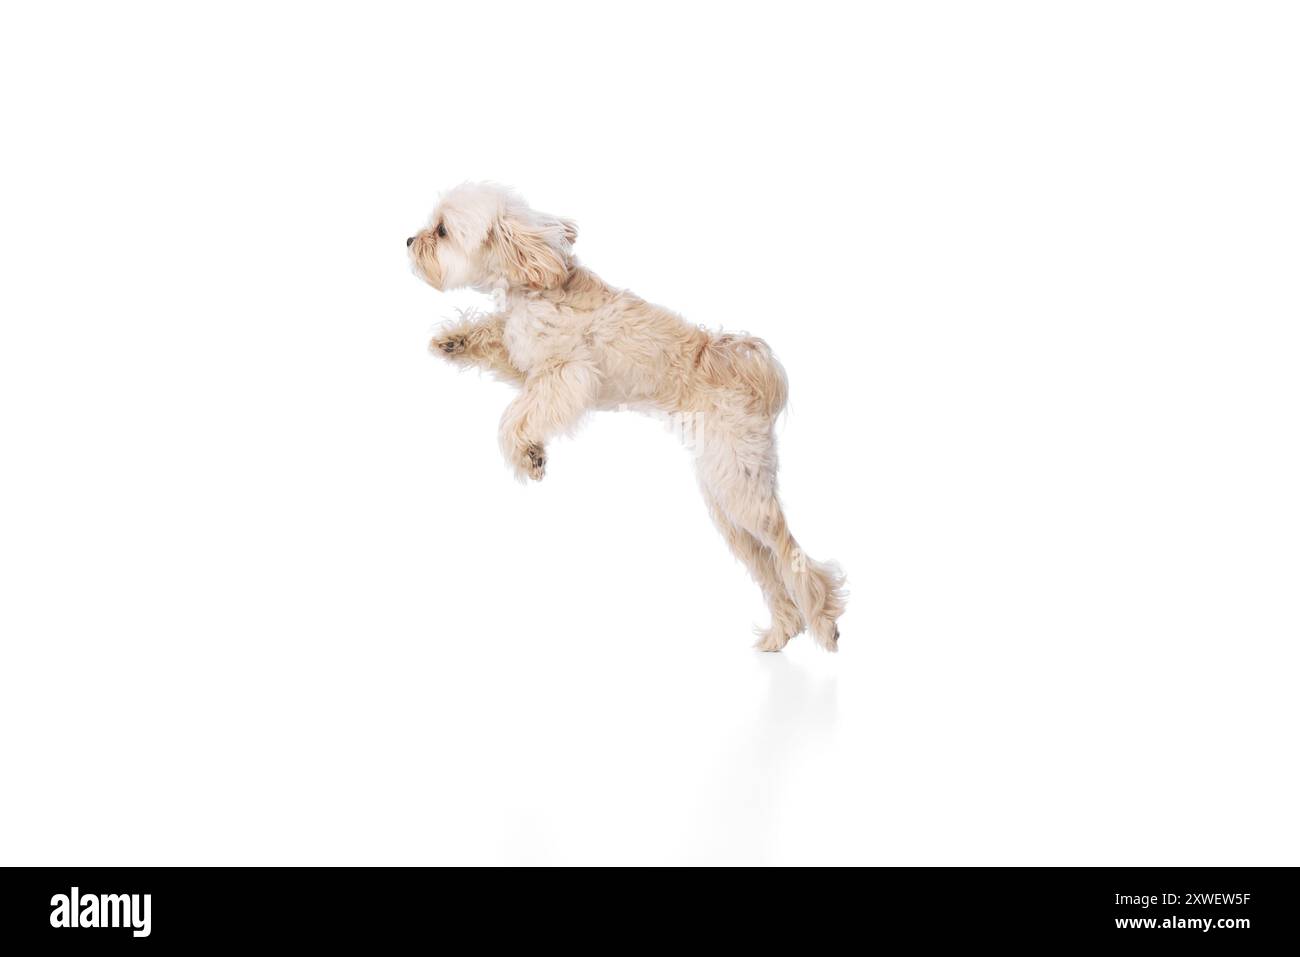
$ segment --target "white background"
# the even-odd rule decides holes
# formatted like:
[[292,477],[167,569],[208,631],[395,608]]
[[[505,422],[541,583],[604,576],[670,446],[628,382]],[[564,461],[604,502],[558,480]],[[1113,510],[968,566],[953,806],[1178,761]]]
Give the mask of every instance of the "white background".
[[[1300,156],[1297,16],[1284,4],[274,4],[11,6],[0,31],[3,100],[0,580],[0,863],[14,864],[470,863],[1300,864],[1297,669]],[[449,368],[425,351],[433,326],[473,296],[441,296],[410,275],[403,244],[446,188],[465,179],[497,179],[580,224],[579,255],[600,274],[700,323],[764,335],[788,368],[793,402],[780,430],[783,493],[793,530],[813,557],[840,560],[853,589],[838,657],[797,638],[782,656],[750,650],[761,597],[709,524],[685,450],[658,421],[608,412],[553,448],[545,482],[523,488],[509,478],[494,438],[509,387]]]

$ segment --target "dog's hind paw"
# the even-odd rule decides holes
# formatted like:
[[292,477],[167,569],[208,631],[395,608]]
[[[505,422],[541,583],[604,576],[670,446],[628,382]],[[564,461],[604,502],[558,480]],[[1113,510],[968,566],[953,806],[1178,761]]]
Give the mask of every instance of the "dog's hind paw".
[[838,644],[840,637],[840,631],[835,620],[828,618],[821,618],[809,630],[816,643],[828,652],[838,652]]
[[791,638],[781,630],[775,627],[758,631],[758,640],[754,646],[757,650],[765,652],[781,652]]

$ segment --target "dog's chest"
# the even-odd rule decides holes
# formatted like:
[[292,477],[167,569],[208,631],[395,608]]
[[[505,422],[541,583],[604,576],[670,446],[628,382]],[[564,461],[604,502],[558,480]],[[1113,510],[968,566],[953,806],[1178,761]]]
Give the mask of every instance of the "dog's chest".
[[523,372],[527,372],[549,358],[571,351],[576,340],[580,338],[573,315],[566,310],[560,310],[552,303],[544,300],[522,299],[509,304],[503,332],[503,340],[512,364]]

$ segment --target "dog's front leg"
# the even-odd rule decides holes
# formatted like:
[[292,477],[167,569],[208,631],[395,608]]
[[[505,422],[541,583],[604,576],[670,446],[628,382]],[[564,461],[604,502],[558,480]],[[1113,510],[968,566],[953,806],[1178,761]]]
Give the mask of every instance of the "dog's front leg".
[[460,320],[442,327],[430,343],[430,350],[459,365],[479,367],[490,372],[500,380],[522,385],[526,377],[511,361],[504,343],[504,315],[496,314],[480,318],[465,313]]
[[567,358],[550,360],[530,372],[520,393],[506,409],[501,421],[499,439],[503,453],[518,479],[524,481],[529,478],[539,481],[544,476],[546,461],[545,444],[550,438],[574,428],[595,400],[598,377],[592,365],[584,359]]

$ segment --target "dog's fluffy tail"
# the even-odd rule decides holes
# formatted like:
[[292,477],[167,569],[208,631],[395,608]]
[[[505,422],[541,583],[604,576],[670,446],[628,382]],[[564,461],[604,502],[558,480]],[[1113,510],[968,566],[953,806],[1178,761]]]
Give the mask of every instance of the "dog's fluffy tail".
[[788,397],[788,384],[785,371],[765,341],[755,336],[724,334],[710,336],[697,358],[698,369],[709,384],[722,388],[740,386],[753,395],[756,406],[763,414],[774,417],[784,408]]

